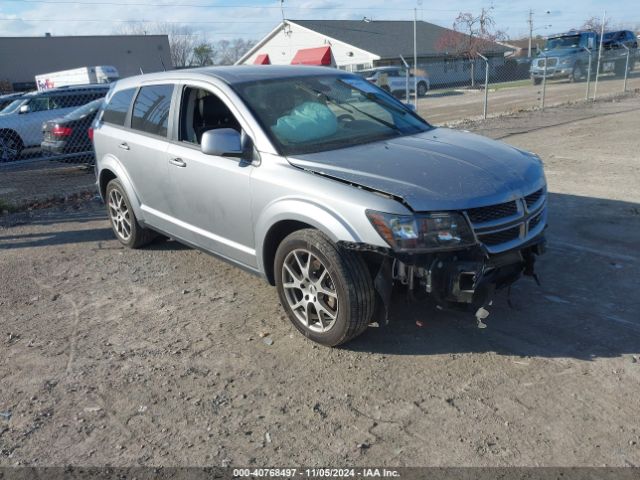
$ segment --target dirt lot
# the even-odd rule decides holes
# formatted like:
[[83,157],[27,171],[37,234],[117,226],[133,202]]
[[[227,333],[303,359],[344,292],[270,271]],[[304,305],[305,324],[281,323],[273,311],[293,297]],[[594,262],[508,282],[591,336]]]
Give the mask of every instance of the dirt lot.
[[[480,118],[483,112],[484,90],[439,90],[435,89],[425,97],[419,100],[418,109],[421,114],[435,124],[440,124],[466,118]],[[535,86],[531,84],[507,87],[500,84],[490,84],[488,96],[488,115],[493,116],[528,109],[539,108],[542,89],[542,85]],[[585,97],[587,84],[583,82],[571,83],[567,80],[554,80],[548,82],[546,87],[545,102],[546,108],[570,102],[582,101]],[[610,75],[605,75],[599,80],[597,92],[598,98],[619,94],[623,92],[623,79]],[[636,69],[629,77],[627,87],[628,91],[640,89],[640,72]],[[590,97],[593,97],[595,87],[593,79],[590,84]]]
[[390,328],[373,329],[340,350],[317,347],[299,336],[285,319],[274,290],[259,279],[175,242],[160,242],[142,251],[125,250],[115,241],[97,201],[37,213],[5,216],[0,243],[0,465],[332,465],[489,466],[524,465],[640,466],[640,297],[640,163],[640,97],[620,102],[558,109],[552,114],[525,113],[468,127],[541,154],[546,164],[550,193],[549,251],[539,264],[541,286],[526,278],[513,288],[511,309],[504,296],[499,297],[482,331],[467,316],[429,310],[398,295]]

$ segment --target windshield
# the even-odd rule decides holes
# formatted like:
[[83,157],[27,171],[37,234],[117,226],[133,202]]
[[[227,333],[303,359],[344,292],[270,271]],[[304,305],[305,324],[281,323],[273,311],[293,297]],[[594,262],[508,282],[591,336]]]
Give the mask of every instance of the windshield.
[[65,118],[72,120],[76,120],[91,114],[94,114],[100,107],[104,100],[105,99],[101,98],[90,102],[65,115]]
[[580,41],[580,35],[575,35],[571,36],[568,36],[549,38],[546,43],[545,50],[559,49],[566,48],[578,48]]
[[426,131],[430,129],[430,125],[397,100],[362,78],[350,75],[329,75],[321,76],[288,78],[253,82],[237,85],[236,89],[282,154],[291,155],[327,151]]
[[27,99],[21,98],[23,99],[17,99],[8,104],[4,109],[0,110],[0,114],[5,114],[12,113],[18,110],[21,105],[25,103],[26,103]]

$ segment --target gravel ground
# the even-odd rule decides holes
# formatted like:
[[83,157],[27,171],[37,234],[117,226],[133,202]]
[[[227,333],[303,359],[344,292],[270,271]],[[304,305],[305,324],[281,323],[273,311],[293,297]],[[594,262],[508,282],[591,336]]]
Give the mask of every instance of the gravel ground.
[[3,216],[0,240],[0,465],[172,465],[238,465],[533,466],[640,466],[640,324],[638,292],[640,285],[640,168],[639,163],[640,97],[617,102],[558,108],[544,115],[529,113],[465,126],[541,154],[546,164],[550,193],[549,253],[539,262],[540,286],[525,278],[512,289],[512,309],[503,295],[496,300],[486,330],[478,330],[468,316],[430,310],[397,294],[390,328],[370,330],[342,349],[321,348],[303,339],[286,320],[273,288],[247,273],[171,241],[160,241],[141,251],[124,250],[114,239],[99,203],[92,200],[50,209]]

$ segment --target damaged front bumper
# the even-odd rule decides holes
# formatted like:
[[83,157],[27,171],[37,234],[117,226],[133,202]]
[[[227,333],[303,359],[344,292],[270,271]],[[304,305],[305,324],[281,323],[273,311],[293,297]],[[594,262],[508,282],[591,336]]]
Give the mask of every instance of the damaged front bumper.
[[532,276],[537,280],[534,267],[537,256],[544,253],[546,243],[543,233],[525,243],[505,252],[494,254],[490,253],[480,244],[463,250],[422,254],[399,254],[390,249],[374,247],[358,243],[340,242],[344,248],[359,251],[368,256],[378,258],[378,267],[374,282],[379,302],[374,321],[380,324],[388,324],[391,291],[395,282],[406,286],[409,295],[423,293],[440,308],[471,311],[477,313],[491,303],[495,292],[510,286],[523,275]]

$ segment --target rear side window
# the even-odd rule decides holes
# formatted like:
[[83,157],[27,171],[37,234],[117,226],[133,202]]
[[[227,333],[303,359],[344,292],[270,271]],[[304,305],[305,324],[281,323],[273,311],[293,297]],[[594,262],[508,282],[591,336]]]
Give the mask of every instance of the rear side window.
[[102,118],[103,122],[121,126],[124,126],[127,113],[132,100],[135,93],[135,89],[126,89],[115,93],[105,108]]
[[154,85],[152,86],[142,87],[134,103],[131,124],[131,128],[155,135],[166,136],[171,102],[174,86],[172,85]]

